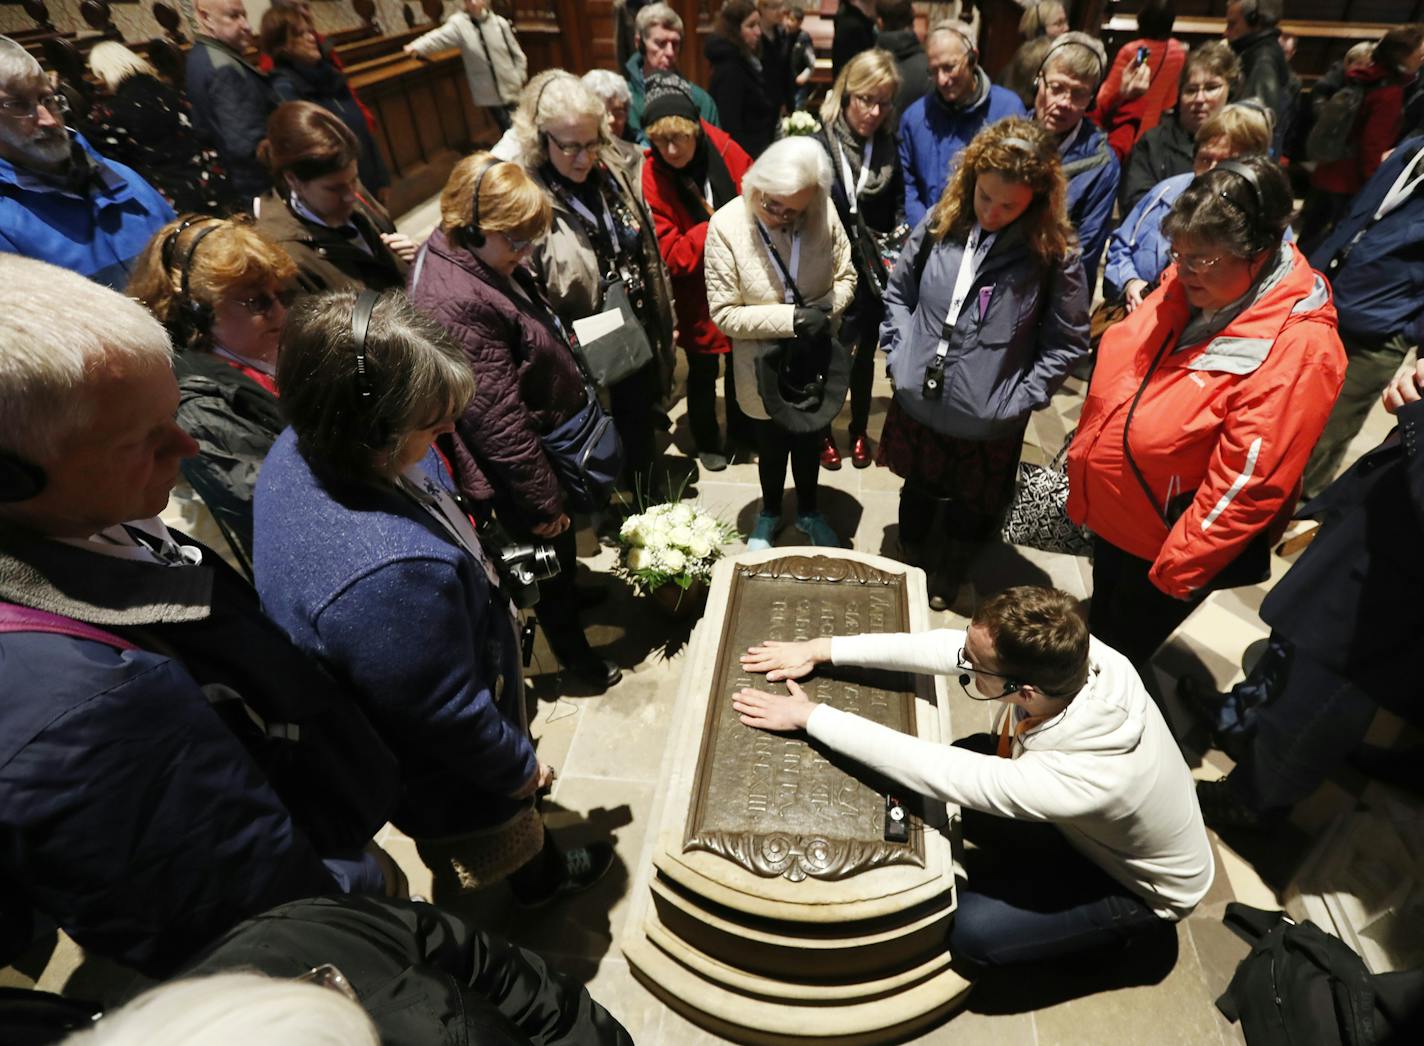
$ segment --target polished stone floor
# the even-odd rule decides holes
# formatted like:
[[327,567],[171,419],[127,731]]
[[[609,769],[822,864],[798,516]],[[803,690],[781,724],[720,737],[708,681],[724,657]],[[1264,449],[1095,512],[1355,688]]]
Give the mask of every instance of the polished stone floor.
[[[587,614],[593,641],[626,668],[622,683],[600,696],[565,688],[541,640],[531,675],[531,693],[538,703],[533,725],[541,757],[560,770],[546,820],[569,841],[613,837],[620,860],[608,877],[589,892],[532,914],[514,908],[502,886],[474,895],[434,898],[478,917],[482,924],[546,955],[555,965],[588,982],[591,992],[623,1022],[639,1043],[678,1046],[721,1041],[666,1008],[633,977],[618,947],[660,770],[689,627],[666,621],[606,572],[615,555],[583,531],[582,568],[610,587],[610,599]],[[1277,908],[1294,868],[1320,829],[1380,785],[1344,776],[1327,784],[1275,835],[1215,840],[1218,859],[1216,885],[1194,914],[1177,927],[1175,949],[1083,965],[1066,972],[1028,971],[972,991],[965,1009],[916,1039],[920,1043],[1067,1046],[1111,1042],[1193,1046],[1244,1041],[1213,1006],[1247,947],[1221,925],[1222,910],[1230,900]],[[1223,687],[1240,677],[1267,632],[1254,613],[1267,586],[1215,595],[1192,616],[1157,657],[1153,683],[1166,693],[1173,723],[1197,775],[1218,776],[1231,765],[1219,752],[1201,752],[1202,732],[1170,696],[1176,674],[1194,670]],[[853,470],[848,463],[839,472],[823,472],[824,510],[860,551],[894,553],[898,480],[884,469]],[[92,996],[122,990],[129,978],[106,963],[84,960],[72,943],[61,941],[0,974],[0,984],[34,984]],[[981,559],[974,572],[975,593],[987,594],[1014,583],[1049,582],[1085,598],[1090,586],[1086,561],[1000,546]],[[693,489],[702,502],[745,530],[758,509],[756,466],[736,463],[724,472],[700,476]],[[1049,408],[1033,419],[1026,441],[1026,460],[1050,458],[1077,416],[1084,385],[1071,379]],[[388,828],[380,840],[402,862],[415,893],[430,895],[430,878],[411,841]],[[990,710],[961,697],[951,712],[956,737],[986,728]],[[680,404],[667,454],[686,457],[692,449]],[[1378,409],[1357,444],[1362,450],[1387,433],[1390,420]],[[890,392],[883,378],[877,386],[872,433],[878,433]],[[1373,739],[1388,741],[1401,728],[1382,715]],[[427,210],[401,223],[419,233],[433,221]],[[937,623],[960,627],[965,618],[945,612]],[[781,542],[793,544],[797,533],[788,526]],[[843,450],[847,444],[843,416],[838,430]],[[1276,560],[1274,578],[1289,564]]]

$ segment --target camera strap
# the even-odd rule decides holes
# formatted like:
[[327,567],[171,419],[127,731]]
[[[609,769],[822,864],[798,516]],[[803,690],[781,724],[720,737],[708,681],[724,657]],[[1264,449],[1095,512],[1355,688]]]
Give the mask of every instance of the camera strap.
[[789,269],[774,245],[766,229],[759,219],[754,219],[756,226],[767,249],[780,271],[785,291],[785,299],[788,304],[804,307],[804,302],[792,274],[792,270],[799,272],[801,237],[800,231],[791,236],[791,265]]
[[935,350],[936,362],[942,366],[959,316],[973,286],[979,271],[996,238],[996,233],[987,233],[976,223],[965,243],[949,306],[943,321],[941,335]]

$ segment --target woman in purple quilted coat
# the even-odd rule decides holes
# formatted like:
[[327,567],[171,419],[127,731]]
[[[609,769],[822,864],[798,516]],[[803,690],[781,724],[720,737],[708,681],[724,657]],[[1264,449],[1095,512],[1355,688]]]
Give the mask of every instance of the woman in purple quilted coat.
[[560,574],[541,584],[539,615],[550,645],[565,670],[596,689],[607,688],[622,678],[618,667],[594,653],[584,633],[579,610],[593,601],[573,586],[577,564],[575,533],[561,483],[539,439],[578,413],[586,404],[586,386],[564,332],[535,277],[524,264],[534,243],[546,233],[552,217],[548,198],[518,164],[500,162],[482,151],[459,162],[441,195],[441,223],[423,249],[410,275],[410,299],[444,327],[463,349],[477,378],[476,394],[458,424],[451,464],[463,493],[488,515],[492,511],[514,539],[551,544],[559,557]]

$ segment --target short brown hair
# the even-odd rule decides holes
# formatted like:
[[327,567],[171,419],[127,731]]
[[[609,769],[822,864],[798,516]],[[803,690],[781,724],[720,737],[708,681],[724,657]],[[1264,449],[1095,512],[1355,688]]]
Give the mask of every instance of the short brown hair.
[[440,197],[441,229],[458,244],[466,247],[463,231],[473,220],[476,186],[479,188],[479,226],[484,231],[510,234],[519,239],[536,240],[546,233],[552,221],[552,208],[547,195],[519,164],[501,161],[488,152],[481,151],[464,158],[453,169]]
[[967,236],[977,220],[973,200],[978,175],[991,172],[1029,187],[1034,192],[1033,201],[1021,218],[1030,248],[1045,264],[1063,260],[1077,239],[1066,210],[1066,183],[1057,146],[1048,132],[1031,119],[1003,118],[980,131],[958,156],[956,169],[931,214],[929,233],[942,240],[949,236]]
[[1161,232],[1168,240],[1188,239],[1204,246],[1221,250],[1240,258],[1249,258],[1279,246],[1293,210],[1293,202],[1289,184],[1278,163],[1265,156],[1250,156],[1235,161],[1250,170],[1255,188],[1239,173],[1218,167],[1196,178],[1175,202],[1162,223]]
[[303,101],[280,103],[267,120],[267,136],[257,147],[257,157],[270,172],[275,184],[282,190],[283,175],[289,173],[299,181],[307,181],[342,171],[356,161],[359,155],[359,145],[353,133],[339,117],[317,104]]
[[1005,590],[983,603],[975,613],[971,623],[983,627],[991,638],[1003,673],[1052,697],[1073,698],[1085,685],[1089,670],[1089,631],[1074,598],[1061,590],[1038,586],[1017,586]]
[[1241,76],[1241,66],[1239,58],[1226,41],[1218,39],[1204,42],[1191,50],[1182,69],[1180,85],[1184,87],[1193,72],[1199,69],[1219,77],[1225,81],[1228,87],[1234,86]]
[[359,291],[345,288],[300,298],[293,306],[282,335],[277,372],[281,411],[297,435],[298,447],[314,471],[349,483],[372,484],[391,478],[382,468],[382,461],[398,456],[412,433],[463,411],[473,396],[476,380],[462,351],[435,321],[414,307],[400,290],[385,291],[376,300],[364,346],[364,380],[358,372],[351,320]]
[[274,57],[288,48],[293,40],[312,27],[308,19],[295,8],[270,7],[261,17],[259,33],[259,48],[266,55]]
[[[189,213],[167,224],[155,234],[139,256],[125,293],[143,303],[166,327],[175,328],[184,268],[188,268],[188,299],[213,309],[231,289],[269,282],[284,286],[296,276],[296,266],[285,250],[256,229],[247,215],[222,220]],[[207,348],[208,331],[194,330],[189,338],[191,347]],[[201,243],[195,252],[193,246],[201,235]]]
[[699,123],[685,117],[676,114],[662,117],[643,129],[649,140],[666,135],[686,134],[694,137],[702,132]]
[[1424,41],[1424,26],[1417,24],[1405,24],[1389,30],[1374,47],[1371,61],[1387,70],[1391,76],[1397,79],[1410,76],[1404,64],[1419,48]]

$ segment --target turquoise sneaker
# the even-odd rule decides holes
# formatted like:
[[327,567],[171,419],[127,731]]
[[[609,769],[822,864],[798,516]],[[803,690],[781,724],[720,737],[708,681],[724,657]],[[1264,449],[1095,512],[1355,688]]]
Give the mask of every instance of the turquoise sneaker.
[[767,513],[760,513],[756,523],[747,538],[747,551],[759,551],[766,550],[772,547],[774,539],[781,525],[780,516]]
[[798,515],[795,528],[805,534],[813,546],[842,548],[846,546],[822,514],[818,510]]

